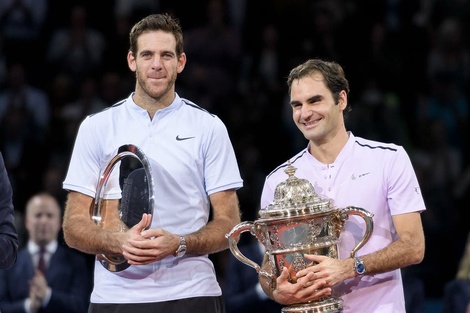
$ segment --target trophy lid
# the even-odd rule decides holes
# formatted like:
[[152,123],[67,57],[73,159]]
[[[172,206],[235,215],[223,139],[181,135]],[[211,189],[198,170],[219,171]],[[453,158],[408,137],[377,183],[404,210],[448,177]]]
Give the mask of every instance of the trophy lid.
[[280,183],[276,186],[273,203],[262,209],[258,212],[261,218],[267,218],[290,217],[301,216],[328,211],[332,206],[332,200],[325,197],[321,197],[317,194],[309,181],[305,179],[300,179],[294,175],[297,169],[289,161],[287,167],[284,171],[289,177],[284,181]]

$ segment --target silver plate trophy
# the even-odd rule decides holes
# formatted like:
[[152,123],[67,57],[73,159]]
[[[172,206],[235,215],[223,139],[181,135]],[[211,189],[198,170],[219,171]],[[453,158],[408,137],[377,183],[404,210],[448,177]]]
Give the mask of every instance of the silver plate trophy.
[[[238,260],[255,269],[259,273],[260,282],[267,285],[272,291],[275,287],[276,279],[286,266],[289,271],[288,282],[297,283],[296,273],[301,270],[313,265],[311,261],[304,258],[304,254],[324,255],[333,258],[338,258],[338,249],[339,237],[346,221],[350,215],[357,215],[365,220],[365,232],[362,238],[350,253],[351,257],[369,240],[373,230],[373,214],[361,208],[351,206],[344,208],[335,208],[332,199],[318,196],[313,187],[307,180],[298,178],[294,176],[296,169],[289,163],[285,171],[289,178],[276,186],[274,202],[259,211],[260,218],[253,222],[247,221],[237,225],[225,236],[229,241],[229,247],[232,253]],[[281,308],[283,313],[325,313],[340,312],[344,309],[342,299],[330,296],[306,303],[298,303]],[[248,230],[265,248],[265,260],[262,266],[244,256],[240,251],[237,244],[240,234]]]
[[[90,214],[93,221],[102,228],[111,231],[115,231],[124,232],[138,223],[141,219],[144,213],[153,214],[154,204],[154,189],[149,162],[144,153],[137,146],[130,144],[120,146],[117,155],[110,161],[100,178],[97,188],[95,200],[90,209]],[[113,272],[118,272],[124,270],[130,266],[126,259],[121,255],[108,255],[100,254],[96,257],[106,269]],[[115,194],[117,189],[121,193],[120,197],[110,196],[111,193]],[[112,183],[108,184],[111,178]]]

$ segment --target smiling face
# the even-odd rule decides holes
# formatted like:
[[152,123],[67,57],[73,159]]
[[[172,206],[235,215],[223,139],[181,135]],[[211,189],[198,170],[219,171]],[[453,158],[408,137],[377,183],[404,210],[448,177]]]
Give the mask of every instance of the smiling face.
[[128,53],[128,65],[131,70],[136,73],[136,82],[135,99],[137,104],[141,98],[145,102],[152,100],[157,102],[163,106],[168,106],[174,100],[175,83],[177,76],[184,68],[186,61],[186,57],[183,52],[179,57],[176,52],[176,39],[172,33],[159,30],[157,31],[148,31],[141,34],[137,40],[137,50],[135,54],[131,52]]
[[293,111],[293,119],[296,125],[306,138],[313,144],[317,146],[330,142],[341,132],[345,131],[343,112],[347,106],[347,96],[345,91],[340,91],[338,99],[338,103],[335,103],[332,93],[325,85],[322,74],[315,72],[313,74],[296,79],[292,83],[290,93],[290,101]]

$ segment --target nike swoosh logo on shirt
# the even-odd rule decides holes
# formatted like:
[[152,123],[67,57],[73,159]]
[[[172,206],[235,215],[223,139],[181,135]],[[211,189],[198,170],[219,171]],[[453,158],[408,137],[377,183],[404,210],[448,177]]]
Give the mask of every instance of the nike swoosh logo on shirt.
[[176,138],[177,141],[181,141],[195,138],[194,136],[192,137],[179,137],[179,135],[177,135]]

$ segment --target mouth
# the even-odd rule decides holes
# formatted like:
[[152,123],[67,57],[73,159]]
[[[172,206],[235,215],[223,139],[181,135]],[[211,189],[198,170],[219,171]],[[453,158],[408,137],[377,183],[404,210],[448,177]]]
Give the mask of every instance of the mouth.
[[322,119],[323,118],[318,118],[316,119],[309,119],[311,120],[301,122],[301,123],[304,127],[308,129],[311,128],[315,127],[318,123],[319,124]]

